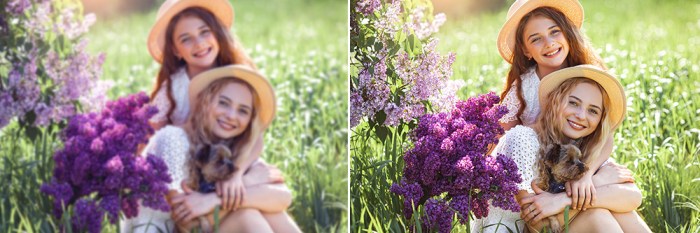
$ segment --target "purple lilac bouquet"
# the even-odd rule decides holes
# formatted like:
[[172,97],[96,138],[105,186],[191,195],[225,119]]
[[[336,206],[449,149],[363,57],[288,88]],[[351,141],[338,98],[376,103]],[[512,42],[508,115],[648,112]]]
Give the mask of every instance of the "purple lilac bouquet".
[[109,101],[100,113],[90,113],[77,115],[70,119],[67,127],[62,131],[61,138],[66,146],[54,154],[55,165],[52,182],[42,185],[41,191],[54,197],[54,214],[60,219],[69,206],[75,206],[71,221],[73,229],[86,230],[99,233],[103,216],[107,215],[110,223],[115,224],[121,211],[128,218],[136,216],[138,212],[138,201],[142,200],[142,205],[158,210],[169,211],[169,207],[164,197],[168,190],[167,185],[171,180],[165,163],[158,157],[151,155],[144,157],[135,154],[139,144],[148,142],[147,136],[154,133],[147,121],[158,111],[155,107],[147,105],[149,98],[144,92]]
[[492,93],[457,102],[454,109],[448,113],[427,114],[420,118],[418,125],[412,132],[411,137],[414,147],[408,150],[404,156],[405,165],[403,177],[400,184],[392,184],[391,191],[404,197],[404,214],[406,218],[411,218],[413,211],[421,205],[425,206],[425,215],[422,220],[427,228],[447,232],[451,230],[452,217],[456,214],[461,224],[468,224],[471,211],[478,219],[488,215],[489,199],[492,205],[508,210],[520,211],[514,197],[518,190],[517,185],[521,180],[517,166],[510,158],[500,155],[496,157],[485,155],[490,144],[498,144],[498,135],[505,133],[497,122],[507,111],[506,106],[496,105],[500,98]]

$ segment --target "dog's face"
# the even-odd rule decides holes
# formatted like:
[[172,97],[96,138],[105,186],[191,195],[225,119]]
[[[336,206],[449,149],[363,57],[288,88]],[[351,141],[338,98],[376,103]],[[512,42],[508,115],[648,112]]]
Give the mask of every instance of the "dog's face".
[[202,174],[204,178],[207,182],[213,182],[228,179],[232,175],[235,170],[235,167],[232,160],[231,151],[226,146],[220,145],[215,145],[210,148],[208,155],[202,157],[207,157],[206,159],[202,158],[203,159],[198,160],[198,167],[200,167]]
[[562,145],[561,150],[559,154],[559,161],[552,166],[552,174],[555,180],[559,182],[563,182],[580,179],[583,175],[588,169],[587,165],[581,161],[582,157],[580,150],[576,146],[572,145]]

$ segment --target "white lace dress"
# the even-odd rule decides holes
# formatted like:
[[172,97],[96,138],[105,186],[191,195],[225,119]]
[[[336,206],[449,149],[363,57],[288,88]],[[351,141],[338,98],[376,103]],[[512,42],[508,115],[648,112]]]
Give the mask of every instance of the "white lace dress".
[[171,75],[170,80],[166,80],[161,87],[152,101],[154,106],[158,108],[159,112],[150,119],[151,123],[167,121],[167,114],[171,106],[171,104],[167,97],[166,89],[167,87],[167,82],[172,81],[172,93],[173,99],[176,104],[176,106],[173,112],[172,117],[173,125],[184,125],[190,110],[188,95],[188,91],[190,80],[186,72],[186,68],[181,68],[175,73]]
[[[144,154],[152,154],[161,157],[164,161],[168,168],[168,172],[172,178],[172,182],[167,187],[172,190],[182,191],[180,185],[182,181],[186,177],[185,168],[186,153],[189,149],[190,144],[185,131],[179,127],[169,125],[161,129],[150,139],[148,144],[144,150]],[[174,223],[170,218],[170,213],[152,209],[144,206],[140,206],[138,216],[121,222],[121,232],[147,232],[151,233],[162,232],[174,232]]]
[[[530,193],[534,193],[531,187],[531,182],[535,179],[536,161],[540,145],[536,133],[532,128],[521,125],[517,125],[505,133],[493,151],[492,156],[500,153],[511,158],[517,165],[523,181],[517,185],[520,190],[525,190]],[[483,218],[474,220],[471,228],[472,232],[493,232],[506,233],[510,232],[507,228],[515,232],[522,232],[525,228],[524,222],[520,220],[520,213],[502,209],[489,204],[489,215]]]
[[535,123],[536,119],[539,114],[540,110],[538,94],[538,89],[540,80],[535,71],[535,67],[531,67],[528,71],[520,76],[520,79],[513,83],[511,88],[505,97],[503,103],[508,109],[508,113],[501,118],[499,122],[504,123],[518,120],[517,116],[516,116],[521,104],[517,97],[516,89],[517,82],[521,80],[522,84],[523,98],[526,104],[521,117],[522,125],[529,126]]

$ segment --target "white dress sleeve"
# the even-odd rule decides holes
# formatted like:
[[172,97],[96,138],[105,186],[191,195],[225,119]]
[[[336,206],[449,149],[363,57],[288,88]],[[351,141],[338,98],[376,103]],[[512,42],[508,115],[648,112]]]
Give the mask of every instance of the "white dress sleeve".
[[501,103],[506,106],[508,110],[508,113],[503,116],[499,121],[501,123],[505,123],[514,121],[518,119],[517,117],[517,113],[521,105],[521,104],[517,96],[516,89],[516,83],[513,83],[513,84]]
[[172,178],[172,182],[168,185],[169,189],[174,190],[181,191],[181,183],[187,176],[185,163],[187,159],[187,155],[189,148],[189,141],[185,132],[182,128],[169,125],[158,131],[154,136],[152,142],[156,144],[148,147],[148,152],[163,159],[168,168],[168,172]]
[[539,152],[539,142],[536,134],[534,130],[526,126],[518,125],[507,132],[501,139],[494,151],[494,155],[496,153],[510,157],[517,165],[522,179],[522,182],[518,184],[518,189],[527,191],[530,193],[534,193],[531,187],[531,182],[535,179],[536,171],[536,166],[537,156]]
[[155,114],[150,120],[151,123],[155,123],[160,122],[167,121],[167,116],[166,116],[168,111],[171,107],[171,104],[167,97],[166,90],[167,86],[167,82],[168,81],[164,82],[160,89],[156,94],[152,102],[152,105],[156,107],[158,109],[158,113]]

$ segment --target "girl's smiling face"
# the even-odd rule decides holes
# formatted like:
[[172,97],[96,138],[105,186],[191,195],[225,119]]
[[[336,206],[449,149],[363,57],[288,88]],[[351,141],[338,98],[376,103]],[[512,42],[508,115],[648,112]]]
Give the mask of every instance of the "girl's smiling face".
[[560,27],[552,19],[539,15],[529,19],[524,28],[523,38],[524,44],[524,54],[528,57],[536,60],[539,76],[543,77],[552,72],[560,69],[567,64],[564,64],[569,52],[569,45]]
[[189,71],[195,74],[208,69],[212,67],[219,51],[219,45],[212,29],[200,18],[193,16],[185,16],[178,21],[175,26],[172,40],[173,39],[175,46],[175,55],[185,60]]
[[230,83],[225,85],[218,95],[214,97],[214,101],[210,111],[208,120],[209,128],[213,134],[220,139],[229,139],[241,135],[249,125],[253,115],[253,95],[249,88],[245,85],[240,83]]
[[576,139],[587,136],[594,132],[601,120],[603,113],[603,95],[597,85],[585,82],[577,85],[564,100],[562,112],[563,113],[562,132],[564,135],[570,139]]

